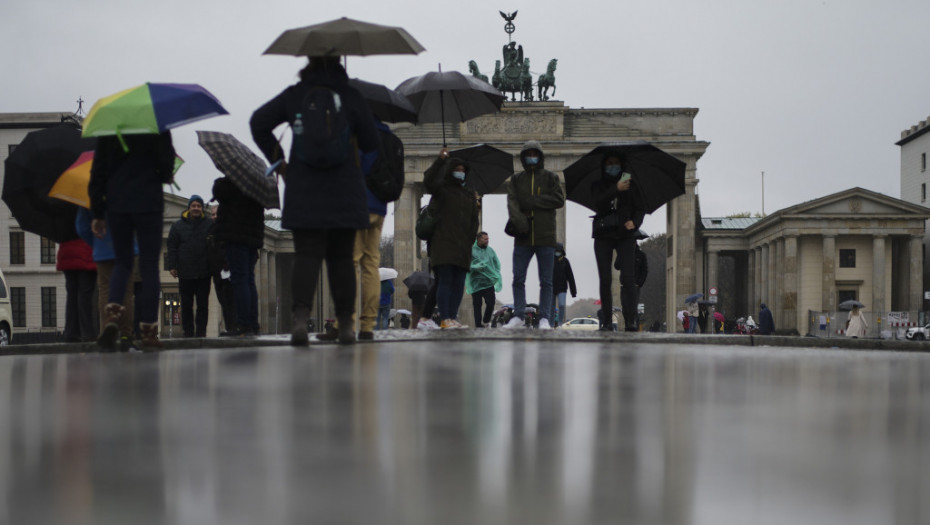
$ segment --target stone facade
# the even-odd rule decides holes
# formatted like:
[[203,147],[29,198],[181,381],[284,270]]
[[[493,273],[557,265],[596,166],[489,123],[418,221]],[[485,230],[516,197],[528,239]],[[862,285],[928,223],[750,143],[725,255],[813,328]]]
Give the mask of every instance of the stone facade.
[[[930,117],[901,132],[900,140],[896,143],[900,148],[900,181],[901,193],[900,198],[905,201],[923,206],[930,206],[928,199],[928,191],[930,191],[930,172],[928,168],[930,153]],[[924,270],[921,291],[930,291],[930,265],[924,265]],[[924,233],[922,252],[927,253],[927,247],[930,243],[930,228]]]

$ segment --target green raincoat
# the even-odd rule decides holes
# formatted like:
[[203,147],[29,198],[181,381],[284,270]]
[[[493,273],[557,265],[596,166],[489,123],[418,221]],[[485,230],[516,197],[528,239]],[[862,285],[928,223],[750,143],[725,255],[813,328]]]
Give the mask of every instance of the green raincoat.
[[485,248],[480,248],[476,241],[472,247],[472,259],[470,269],[466,276],[466,293],[471,294],[489,288],[493,287],[496,292],[500,292],[502,288],[501,265],[495,251],[489,245]]

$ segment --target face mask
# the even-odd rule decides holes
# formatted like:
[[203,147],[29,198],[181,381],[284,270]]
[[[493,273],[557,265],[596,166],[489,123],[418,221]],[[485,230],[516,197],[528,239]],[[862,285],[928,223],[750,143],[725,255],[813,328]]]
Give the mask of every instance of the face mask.
[[529,157],[529,156],[525,158],[525,160],[526,164],[530,166],[534,166],[538,164],[540,158],[536,157]]
[[562,252],[557,252],[555,253],[556,257],[562,258],[563,254]]
[[621,172],[622,167],[619,165],[609,165],[605,167],[605,171],[609,176],[614,177],[619,176]]
[[459,171],[454,171],[453,173],[452,171],[452,175],[456,180],[460,181],[464,181],[465,177],[465,172]]

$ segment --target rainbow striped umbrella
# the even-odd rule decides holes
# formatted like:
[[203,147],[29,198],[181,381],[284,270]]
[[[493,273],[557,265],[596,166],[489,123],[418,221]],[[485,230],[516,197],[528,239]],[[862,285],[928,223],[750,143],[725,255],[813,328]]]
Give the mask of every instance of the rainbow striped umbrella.
[[188,123],[228,113],[211,93],[198,84],[169,84],[147,83],[130,88],[100,99],[92,107],[83,123],[82,137],[95,137],[116,135],[122,141],[122,134],[153,134],[163,132]]
[[[95,151],[84,151],[70,167],[61,174],[49,191],[48,196],[90,209],[89,184]],[[174,174],[184,162],[181,157],[175,156]]]

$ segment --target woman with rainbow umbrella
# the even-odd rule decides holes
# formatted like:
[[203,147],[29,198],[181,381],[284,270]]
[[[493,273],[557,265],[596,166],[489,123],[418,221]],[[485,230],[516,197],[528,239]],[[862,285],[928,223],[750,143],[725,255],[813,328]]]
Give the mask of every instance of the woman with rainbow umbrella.
[[101,238],[109,228],[117,261],[112,273],[104,326],[97,343],[108,351],[116,346],[119,334],[119,321],[124,313],[123,305],[133,264],[133,237],[138,242],[139,270],[142,280],[139,314],[143,350],[151,350],[162,346],[158,338],[158,299],[160,288],[158,268],[161,248],[163,210],[162,185],[172,182],[176,155],[169,130],[180,125],[227,113],[212,94],[196,84],[160,84],[148,83],[102,98],[93,106],[84,122],[83,136],[99,137],[94,157],[89,188],[94,234]]

